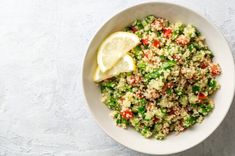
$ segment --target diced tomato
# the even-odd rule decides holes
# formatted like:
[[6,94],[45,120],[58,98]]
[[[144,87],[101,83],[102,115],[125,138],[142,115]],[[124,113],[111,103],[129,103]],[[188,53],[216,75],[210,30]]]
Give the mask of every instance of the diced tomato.
[[153,42],[153,46],[157,48],[160,46],[160,41],[158,40],[154,40]]
[[147,57],[145,58],[149,59],[149,54],[148,53],[144,53],[144,57]]
[[154,123],[158,122],[160,119],[156,117],[154,117],[153,120]]
[[121,116],[125,119],[127,120],[133,117],[133,113],[132,113],[131,109],[128,108],[120,112]]
[[168,115],[174,115],[175,113],[175,111],[172,107],[168,113]]
[[130,27],[130,28],[133,33],[134,33],[139,30],[135,27],[133,26]]
[[174,86],[174,82],[168,82],[167,85],[166,83],[164,87],[168,88],[172,88]]
[[165,92],[168,88],[167,84],[166,86],[165,84],[162,89],[162,92],[165,93]]
[[168,88],[172,88],[174,86],[174,82],[169,82],[165,84],[162,89],[162,92],[165,93]]
[[219,66],[216,64],[212,64],[210,67],[212,76],[216,76],[220,74],[221,72]]
[[200,93],[199,92],[198,97],[199,100],[203,100],[207,98],[207,97],[204,93]]
[[172,88],[174,86],[174,82],[169,82],[168,84],[168,88]]
[[131,76],[130,80],[128,81],[130,85],[131,83],[131,85],[136,83],[135,82],[134,76]]
[[170,38],[172,35],[172,29],[170,28],[164,28],[163,31],[164,35],[166,38]]
[[180,60],[180,56],[176,54],[175,54],[171,57],[175,60]]
[[206,62],[202,62],[200,65],[200,68],[204,69],[208,67],[208,64]]
[[144,45],[148,45],[149,43],[148,39],[141,39],[141,41]]

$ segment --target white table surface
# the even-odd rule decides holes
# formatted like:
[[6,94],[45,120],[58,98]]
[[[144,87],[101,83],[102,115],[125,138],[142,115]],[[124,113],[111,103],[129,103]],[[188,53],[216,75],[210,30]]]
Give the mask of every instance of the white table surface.
[[[49,156],[57,155],[76,156],[136,156],[145,155],[128,149],[117,143],[105,134],[96,123],[90,113],[85,103],[81,87],[81,76],[82,59],[86,51],[88,42],[102,23],[113,15],[118,11],[134,4],[142,2],[139,0],[98,0],[1,0],[0,3],[0,118],[0,156],[11,156],[20,155],[34,156],[38,155]],[[173,2],[178,3],[191,8],[197,11],[212,21],[221,31],[225,36],[228,41],[235,57],[235,0],[174,0]],[[195,147],[175,156],[235,156],[235,105],[233,104],[226,118],[222,124],[207,140]]]

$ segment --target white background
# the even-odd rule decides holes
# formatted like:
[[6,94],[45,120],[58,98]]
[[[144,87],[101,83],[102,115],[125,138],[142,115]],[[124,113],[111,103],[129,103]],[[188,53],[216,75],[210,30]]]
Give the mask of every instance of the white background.
[[[71,0],[0,0],[0,156],[7,155],[11,156],[20,155],[34,156],[38,155],[49,156],[57,155],[76,156],[113,156],[117,155],[126,156],[139,156],[143,154],[132,151],[117,143],[106,135],[96,124],[87,107],[82,93],[81,84],[81,76],[82,60],[86,50],[88,42],[102,23],[113,15],[118,11],[137,3],[144,2],[140,0]],[[171,1],[186,6],[200,13],[211,21],[219,28],[226,38],[235,56],[235,0],[174,0]],[[178,156],[230,156],[235,155],[235,105],[233,104],[225,120],[222,124],[207,140],[195,147],[185,152],[175,155]]]

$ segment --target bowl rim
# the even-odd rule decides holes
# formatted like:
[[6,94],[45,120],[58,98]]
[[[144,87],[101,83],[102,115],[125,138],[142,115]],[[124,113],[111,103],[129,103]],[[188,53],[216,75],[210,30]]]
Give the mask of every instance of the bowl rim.
[[182,150],[165,153],[160,154],[147,151],[142,151],[131,147],[127,144],[122,143],[117,139],[112,136],[112,133],[107,131],[101,124],[95,116],[94,112],[92,111],[91,107],[88,103],[88,99],[86,94],[85,91],[84,75],[85,67],[85,61],[87,57],[89,48],[92,42],[96,36],[97,34],[105,25],[107,23],[117,16],[121,13],[128,10],[129,9],[137,7],[142,5],[157,4],[163,4],[176,6],[194,13],[195,14],[206,21],[216,30],[219,36],[226,44],[227,45],[230,52],[229,54],[232,59],[233,66],[231,67],[231,71],[233,71],[233,75],[235,75],[235,70],[234,59],[231,50],[231,48],[228,42],[217,26],[210,20],[203,16],[202,14],[195,11],[189,7],[173,2],[155,1],[152,1],[148,2],[142,2],[120,9],[112,14],[98,26],[96,30],[88,42],[85,54],[83,54],[82,65],[82,72],[81,76],[82,84],[82,93],[84,98],[85,96],[85,102],[89,110],[89,111],[101,129],[111,138],[115,141],[124,146],[132,150],[142,153],[154,155],[164,155],[180,153],[190,149],[198,145],[204,141],[215,132],[215,131],[221,124],[224,120],[227,115],[230,108],[233,102],[235,93],[235,81],[233,81],[233,92],[231,97],[230,98],[230,104],[226,111],[226,112],[223,117],[213,129],[206,137],[192,145]]

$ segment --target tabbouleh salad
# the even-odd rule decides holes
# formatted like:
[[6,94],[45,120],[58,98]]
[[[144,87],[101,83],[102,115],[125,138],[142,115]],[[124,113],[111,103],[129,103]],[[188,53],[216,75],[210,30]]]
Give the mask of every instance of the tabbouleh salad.
[[160,140],[165,138],[172,132],[181,132],[193,126],[194,124],[202,122],[205,117],[213,110],[214,106],[211,96],[220,86],[215,78],[221,73],[220,66],[212,61],[213,54],[206,44],[204,38],[196,28],[196,27],[190,24],[186,25],[180,22],[172,23],[166,19],[160,18],[150,15],[140,20],[136,20],[132,24],[125,28],[125,31],[136,34],[140,38],[141,43],[127,53],[135,60],[137,68],[134,72],[122,73],[117,76],[99,82],[102,95],[102,101],[106,106],[112,110],[111,114],[116,124],[122,128],[132,127],[146,138],[152,137]]

